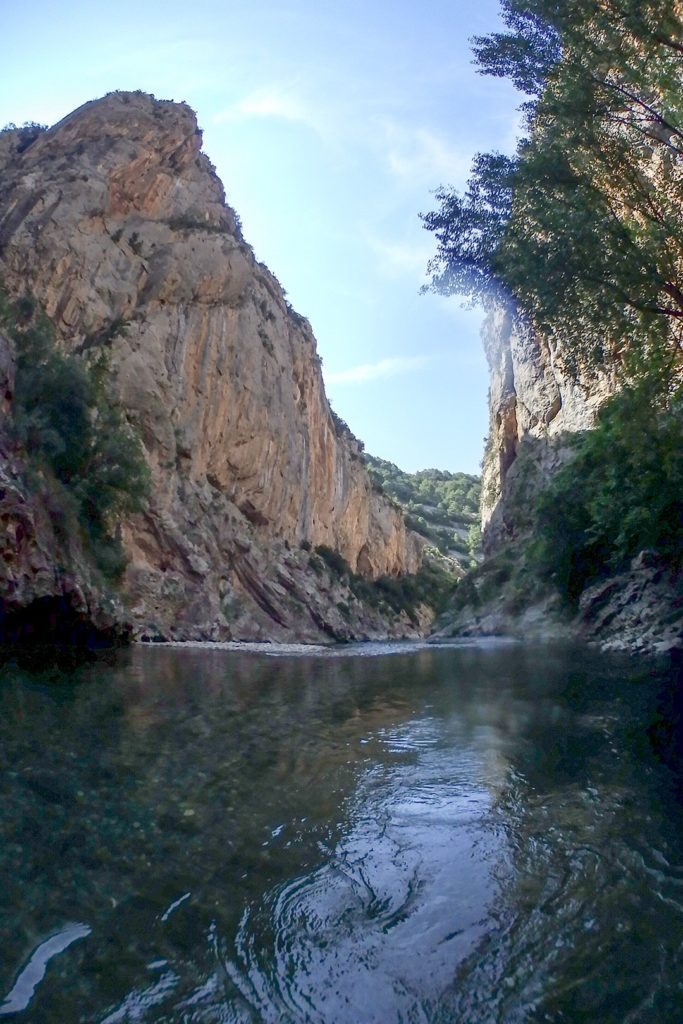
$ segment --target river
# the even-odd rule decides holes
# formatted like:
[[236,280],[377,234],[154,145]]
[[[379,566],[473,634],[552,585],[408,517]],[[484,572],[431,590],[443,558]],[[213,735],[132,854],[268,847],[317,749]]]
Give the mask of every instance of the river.
[[661,679],[648,664],[600,656],[587,649],[484,642],[462,646],[376,645],[274,655],[203,647],[136,647],[69,668],[5,661],[0,674],[0,1018],[35,1024],[186,1022],[249,1024],[404,1024],[516,1022],[678,1024],[683,1017],[683,812],[679,777],[659,755],[670,744],[665,725],[655,726]]

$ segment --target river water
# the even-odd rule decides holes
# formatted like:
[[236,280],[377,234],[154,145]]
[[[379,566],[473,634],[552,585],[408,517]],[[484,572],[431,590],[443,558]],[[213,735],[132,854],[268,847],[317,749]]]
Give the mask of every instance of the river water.
[[[192,1022],[351,1024],[409,1022],[621,1022],[677,1024],[683,1019],[683,816],[679,779],[650,742],[662,682],[647,665],[600,657],[586,650],[493,643],[457,647],[376,646],[280,656],[207,648],[135,648],[70,669],[5,664],[0,673],[0,1018],[25,1022],[133,1024]],[[666,747],[668,734],[661,724],[653,732]]]

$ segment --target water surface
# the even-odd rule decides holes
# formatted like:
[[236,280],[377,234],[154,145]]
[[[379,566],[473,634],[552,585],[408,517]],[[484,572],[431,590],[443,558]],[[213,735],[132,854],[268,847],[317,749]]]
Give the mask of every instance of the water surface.
[[30,671],[8,662],[0,679],[0,1017],[25,1022],[236,1022],[354,1022],[624,1022],[680,1024],[683,1002],[683,820],[675,776],[658,758],[648,737],[660,682],[647,666],[601,658],[585,650],[477,644],[460,648],[379,647],[276,657],[216,649],[138,648],[71,670]]

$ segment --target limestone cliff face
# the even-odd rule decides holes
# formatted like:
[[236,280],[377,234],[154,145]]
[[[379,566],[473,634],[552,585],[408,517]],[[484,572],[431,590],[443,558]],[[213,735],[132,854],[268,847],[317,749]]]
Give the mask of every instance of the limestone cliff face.
[[567,455],[562,436],[590,428],[594,424],[597,411],[614,388],[608,377],[596,374],[573,380],[563,368],[561,354],[551,346],[545,337],[521,330],[509,309],[501,306],[493,310],[485,320],[482,335],[490,373],[489,405],[490,423],[482,476],[482,520],[485,548],[489,553],[514,536],[525,514],[516,493],[524,488],[521,503],[531,505],[537,492],[559,467]]
[[[419,541],[406,529],[400,512],[373,490],[355,442],[337,433],[323,387],[319,358],[310,325],[290,308],[277,281],[246,244],[211,163],[201,151],[201,133],[189,107],[126,92],[88,103],[26,146],[19,133],[5,133],[0,142],[0,273],[13,294],[31,293],[42,303],[64,346],[87,357],[105,348],[109,354],[113,389],[142,438],[154,483],[150,511],[125,525],[124,541],[131,558],[125,588],[137,631],[191,638],[318,636],[329,611],[330,593],[322,593],[301,546],[325,544],[341,553],[355,571],[370,577],[416,571],[420,563]],[[377,621],[368,632],[383,632]]]

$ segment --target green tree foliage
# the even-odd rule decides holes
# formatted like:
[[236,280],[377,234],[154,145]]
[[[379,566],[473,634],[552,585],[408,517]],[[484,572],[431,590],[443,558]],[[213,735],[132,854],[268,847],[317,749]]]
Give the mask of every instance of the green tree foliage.
[[521,3],[511,0],[502,4],[502,17],[508,31],[487,36],[477,37],[473,40],[476,62],[485,73],[493,76],[510,78],[515,86],[522,92],[532,96],[540,96],[549,77],[562,55],[559,19],[566,4],[535,3],[531,0]]
[[465,518],[478,515],[480,495],[480,478],[476,475],[429,469],[421,470],[414,473],[407,473],[391,462],[366,454],[365,459],[371,478],[388,494],[404,505],[413,502],[432,505],[439,508],[451,516],[461,515]]
[[440,208],[422,216],[425,227],[434,232],[438,243],[438,254],[429,264],[432,280],[431,288],[439,293],[464,295],[473,303],[487,304],[493,295],[505,294],[505,281],[500,264],[499,251],[510,220],[517,161],[496,153],[477,155],[466,191],[462,197],[451,187],[440,187],[434,192]]
[[683,386],[671,391],[650,377],[626,387],[603,406],[596,428],[576,437],[574,458],[557,473],[549,489],[541,497],[538,510],[540,537],[535,553],[542,568],[571,599],[576,598],[586,584],[607,569],[618,570],[643,548],[652,550],[676,567],[683,561]]
[[149,475],[139,442],[126,423],[120,408],[112,400],[106,388],[107,367],[104,355],[91,367],[76,357],[62,353],[56,346],[52,327],[28,296],[12,303],[4,295],[0,299],[0,323],[15,344],[17,358],[11,429],[15,440],[25,450],[34,469],[44,478],[49,476],[61,490],[64,515],[72,514],[104,575],[114,578],[122,572],[125,562],[117,531],[121,517],[142,508],[149,490]]
[[365,459],[369,474],[375,486],[399,504],[406,514],[406,521],[410,528],[423,536],[442,553],[468,559],[479,551],[480,525],[479,511],[481,487],[480,478],[475,475],[428,469],[409,474],[392,463],[366,454]]
[[575,362],[596,364],[616,355],[622,360],[653,343],[679,349],[683,314],[683,27],[671,0],[562,0],[502,0],[502,10],[509,31],[475,40],[475,55],[483,73],[508,77],[533,98],[525,104],[529,132],[511,161],[496,154],[477,157],[466,193],[443,187],[437,193],[439,208],[424,217],[426,227],[436,233],[438,249],[431,266],[435,291],[462,293],[477,301],[503,295],[510,297],[524,317],[546,333],[559,335]]

